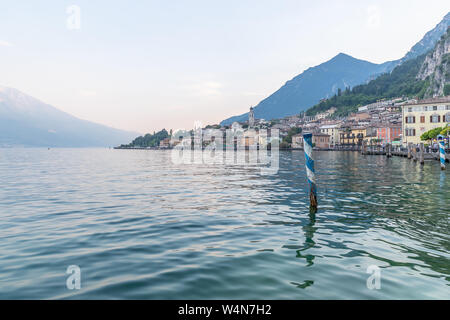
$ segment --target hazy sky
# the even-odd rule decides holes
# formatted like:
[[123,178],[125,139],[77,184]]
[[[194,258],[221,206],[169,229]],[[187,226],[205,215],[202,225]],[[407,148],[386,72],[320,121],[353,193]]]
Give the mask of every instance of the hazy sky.
[[[331,1],[233,0],[222,1],[204,0],[164,1],[38,0],[0,0],[0,85],[13,87],[78,117],[123,129],[145,132],[167,128],[191,128],[196,119],[204,124],[217,123],[227,117],[243,113],[280,87],[287,81],[307,68],[324,62],[340,52],[377,63],[400,58],[450,11],[450,0]],[[79,24],[77,18],[77,8],[81,9]]]

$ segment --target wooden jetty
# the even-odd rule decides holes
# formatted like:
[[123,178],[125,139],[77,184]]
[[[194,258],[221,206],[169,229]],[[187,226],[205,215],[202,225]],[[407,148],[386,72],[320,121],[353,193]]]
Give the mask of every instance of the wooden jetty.
[[[439,150],[433,150],[429,148],[425,148],[423,142],[418,146],[412,144],[408,144],[406,148],[394,148],[389,144],[383,147],[383,146],[368,145],[364,142],[361,147],[361,154],[366,155],[384,155],[388,157],[394,156],[405,157],[419,163],[424,164],[425,160],[435,160],[439,161],[440,157]],[[446,150],[446,162],[450,162],[450,150]]]

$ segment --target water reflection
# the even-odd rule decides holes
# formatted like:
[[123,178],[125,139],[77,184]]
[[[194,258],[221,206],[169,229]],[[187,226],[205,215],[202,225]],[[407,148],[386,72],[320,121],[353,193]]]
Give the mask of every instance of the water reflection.
[[317,229],[315,226],[316,219],[316,215],[313,211],[309,215],[309,222],[302,228],[304,232],[305,236],[305,241],[304,246],[303,248],[296,251],[297,255],[295,256],[298,258],[305,259],[308,267],[313,265],[314,263],[315,256],[311,254],[305,252],[315,246],[314,235]]

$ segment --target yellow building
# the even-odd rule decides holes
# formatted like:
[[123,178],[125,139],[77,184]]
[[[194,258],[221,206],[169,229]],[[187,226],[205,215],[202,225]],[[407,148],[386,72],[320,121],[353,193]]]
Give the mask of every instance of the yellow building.
[[352,146],[361,145],[366,135],[366,128],[364,127],[344,127],[339,130],[340,137],[339,140],[340,141],[340,145],[347,146]]
[[447,97],[430,99],[418,101],[414,103],[405,104],[402,109],[402,142],[404,145],[410,143],[416,144],[421,142],[420,138],[422,134],[432,129],[439,127],[444,127],[450,123],[450,96]]

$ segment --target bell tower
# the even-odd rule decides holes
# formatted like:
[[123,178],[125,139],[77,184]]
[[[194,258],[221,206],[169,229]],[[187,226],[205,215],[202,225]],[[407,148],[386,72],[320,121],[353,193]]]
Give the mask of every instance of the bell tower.
[[249,118],[248,123],[249,121],[249,127],[253,127],[255,123],[254,111],[253,107],[250,107]]

